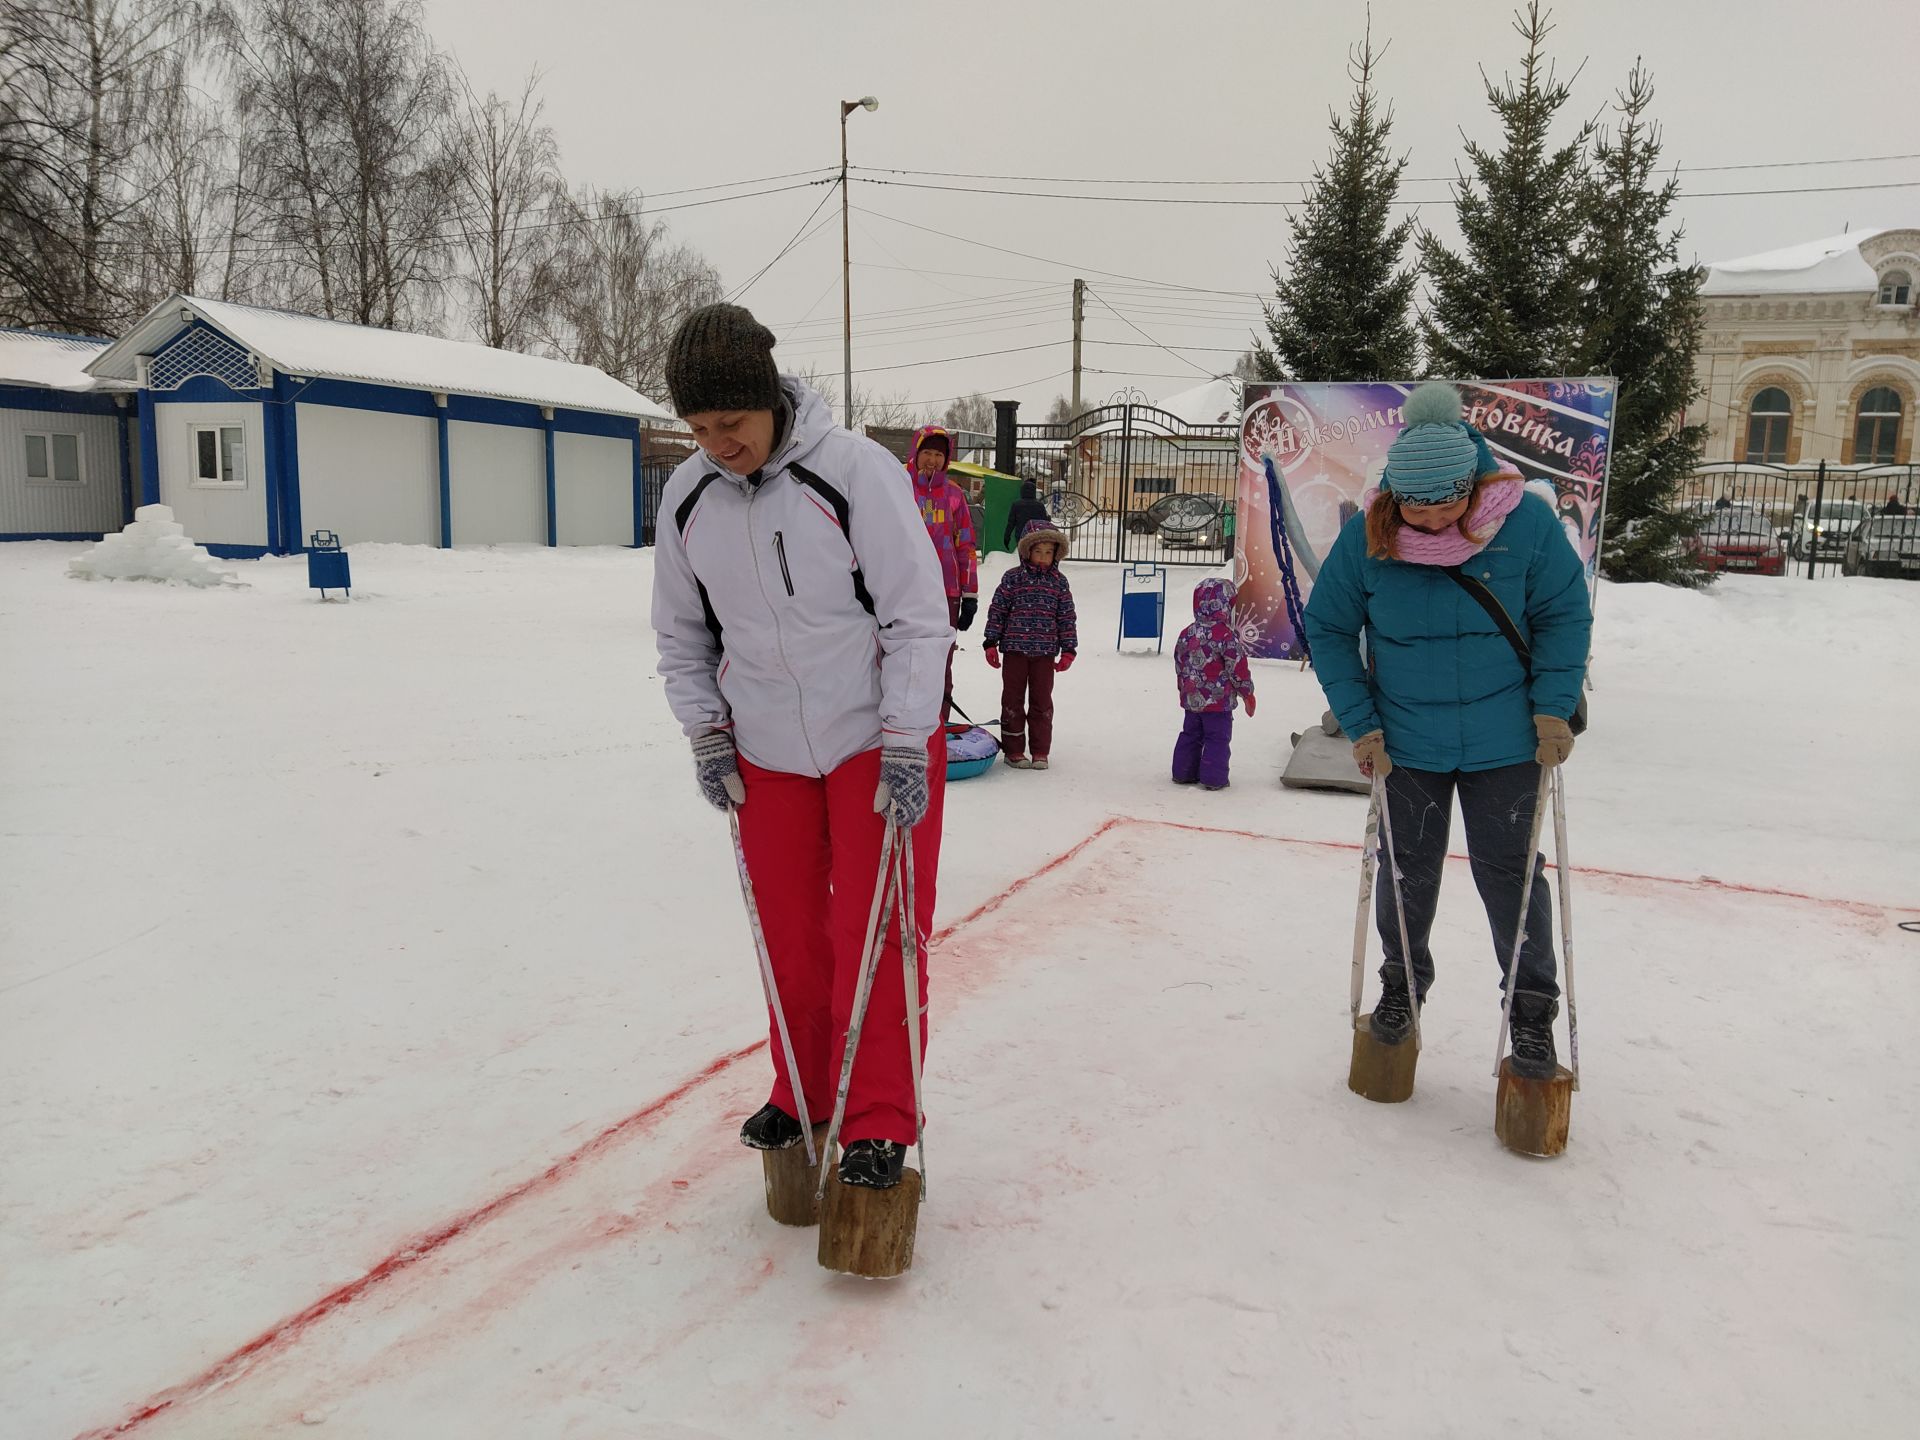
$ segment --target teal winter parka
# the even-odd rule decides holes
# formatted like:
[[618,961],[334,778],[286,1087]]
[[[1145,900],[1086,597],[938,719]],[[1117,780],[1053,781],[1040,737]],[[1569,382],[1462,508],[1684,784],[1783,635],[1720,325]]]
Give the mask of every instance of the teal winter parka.
[[[1478,771],[1533,761],[1537,747],[1534,714],[1571,719],[1585,675],[1592,619],[1585,569],[1552,509],[1540,496],[1527,494],[1485,546],[1460,568],[1486,585],[1501,602],[1532,650],[1532,679],[1487,611],[1438,566],[1369,556],[1364,512],[1345,524],[1315,582],[1304,615],[1315,671],[1337,718],[1350,738],[1381,730],[1393,762],[1429,772]],[[1372,673],[1360,654],[1364,631]]]

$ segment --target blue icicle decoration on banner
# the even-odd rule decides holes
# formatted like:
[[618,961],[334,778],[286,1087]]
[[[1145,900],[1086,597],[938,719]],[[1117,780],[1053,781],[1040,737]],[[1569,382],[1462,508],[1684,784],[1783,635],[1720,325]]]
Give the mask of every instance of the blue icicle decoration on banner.
[[1265,455],[1262,460],[1267,482],[1273,549],[1281,577],[1288,619],[1296,637],[1300,655],[1311,664],[1311,654],[1304,626],[1304,606],[1297,578],[1287,519],[1290,497],[1286,495],[1279,469],[1271,455]]

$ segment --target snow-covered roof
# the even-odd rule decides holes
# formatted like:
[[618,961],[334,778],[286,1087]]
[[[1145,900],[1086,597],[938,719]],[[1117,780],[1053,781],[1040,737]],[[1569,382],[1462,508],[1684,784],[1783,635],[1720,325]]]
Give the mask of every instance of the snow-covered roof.
[[673,422],[669,411],[598,368],[439,337],[368,327],[280,310],[177,295],[161,303],[86,368],[95,376],[130,380],[137,375],[136,356],[152,354],[197,317],[225,333],[282,372],[298,376],[356,381]]
[[1873,292],[1877,284],[1876,271],[1859,252],[1863,242],[1882,232],[1871,228],[1755,255],[1711,263],[1701,291],[1703,296]]
[[1241,416],[1241,391],[1239,382],[1230,378],[1218,377],[1158,401],[1157,408],[1173,414],[1192,426],[1236,424]]
[[111,344],[103,339],[22,330],[0,329],[0,384],[79,392],[122,387],[101,386],[85,367]]

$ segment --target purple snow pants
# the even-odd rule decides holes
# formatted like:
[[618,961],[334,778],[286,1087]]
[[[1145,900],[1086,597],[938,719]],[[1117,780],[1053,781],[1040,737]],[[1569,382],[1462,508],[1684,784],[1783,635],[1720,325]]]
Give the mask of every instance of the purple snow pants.
[[1216,789],[1228,785],[1233,713],[1224,711],[1188,711],[1173,753],[1172,776],[1176,782],[1186,784],[1197,782]]

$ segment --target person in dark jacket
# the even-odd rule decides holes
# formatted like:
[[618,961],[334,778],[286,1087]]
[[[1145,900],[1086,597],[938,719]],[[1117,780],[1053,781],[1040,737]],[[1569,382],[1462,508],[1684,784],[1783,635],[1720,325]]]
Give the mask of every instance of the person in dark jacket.
[[988,664],[1002,671],[1001,743],[1006,762],[1015,769],[1048,769],[1053,717],[1052,694],[1054,675],[1071,667],[1077,650],[1076,613],[1069,583],[1057,566],[1067,551],[1066,536],[1043,521],[1029,522],[1019,541],[1019,564],[1003,574],[991,603],[983,637]]
[[1020,497],[1010,506],[1002,542],[1009,549],[1013,549],[1028,525],[1036,521],[1047,523],[1050,519],[1045,505],[1037,499],[1035,482],[1029,480],[1021,481]]
[[[1462,421],[1458,392],[1436,381],[1414,391],[1403,408],[1405,427],[1389,451],[1382,487],[1342,530],[1316,581],[1304,617],[1317,673],[1364,774],[1382,776],[1393,843],[1376,892],[1376,917],[1387,956],[1371,1034],[1388,1045],[1403,1042],[1435,976],[1428,940],[1447,852],[1454,797],[1458,796],[1475,881],[1486,909],[1502,974],[1519,923],[1521,892],[1533,872],[1510,1020],[1513,1070],[1528,1078],[1549,1078],[1556,1070],[1552,1025],[1559,1006],[1549,898],[1541,856],[1529,851],[1542,767],[1561,764],[1574,748],[1570,725],[1583,683],[1592,623],[1585,569],[1549,505],[1498,463],[1483,436]],[[1529,644],[1529,670],[1487,610],[1449,570],[1490,592]],[[1409,995],[1391,875],[1397,870],[1417,992]]]

